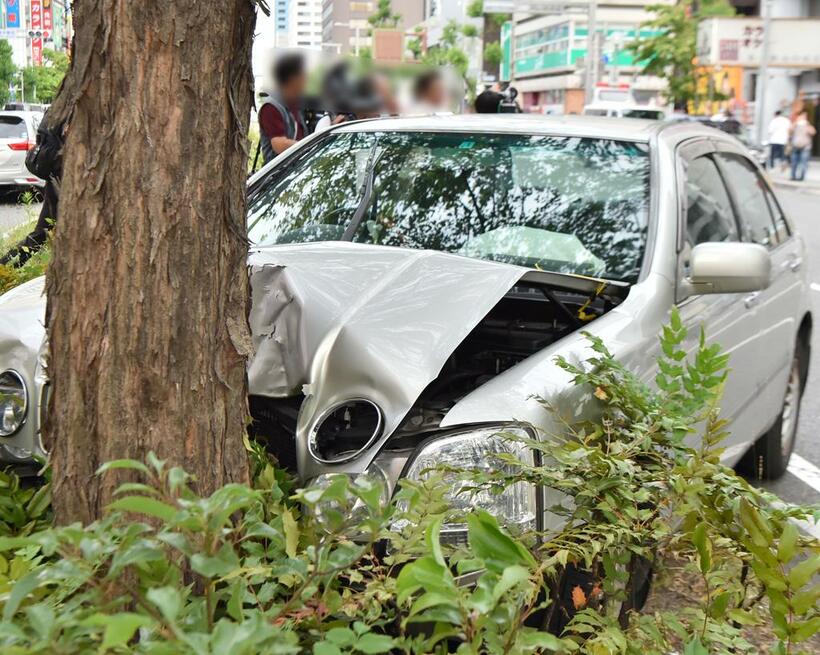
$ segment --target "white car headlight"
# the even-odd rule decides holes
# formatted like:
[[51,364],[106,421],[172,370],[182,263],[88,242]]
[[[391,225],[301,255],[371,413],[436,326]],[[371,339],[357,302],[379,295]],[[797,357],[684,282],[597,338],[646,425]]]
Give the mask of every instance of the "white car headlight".
[[[442,465],[468,471],[500,471],[515,474],[514,465],[501,461],[497,455],[506,453],[514,455],[518,460],[530,464],[535,464],[535,452],[525,444],[505,436],[510,434],[524,438],[531,438],[530,434],[521,427],[505,427],[497,426],[475,429],[438,438],[421,447],[407,469],[404,477],[414,480],[422,480],[438,466]],[[484,509],[495,516],[506,526],[526,530],[536,528],[537,510],[537,490],[534,484],[519,481],[507,487],[502,493],[494,494],[484,491],[468,491],[464,489],[473,485],[454,472],[445,474],[445,482],[453,487],[448,496],[451,506],[466,513],[476,507]],[[461,542],[466,536],[466,523],[453,523],[442,526],[442,540]]]
[[0,374],[0,437],[9,437],[19,430],[25,420],[27,409],[27,394],[25,384],[21,376],[13,370],[7,370]]

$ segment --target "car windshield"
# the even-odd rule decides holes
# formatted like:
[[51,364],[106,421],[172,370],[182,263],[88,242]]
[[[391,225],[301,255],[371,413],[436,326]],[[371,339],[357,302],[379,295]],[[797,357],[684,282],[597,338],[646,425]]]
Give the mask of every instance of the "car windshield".
[[552,271],[635,281],[644,252],[648,220],[649,158],[647,145],[606,139],[547,136],[400,132],[344,132],[330,134],[274,171],[251,191],[249,202],[249,234],[252,242],[262,245],[348,239],[356,242],[417,249],[429,249]]

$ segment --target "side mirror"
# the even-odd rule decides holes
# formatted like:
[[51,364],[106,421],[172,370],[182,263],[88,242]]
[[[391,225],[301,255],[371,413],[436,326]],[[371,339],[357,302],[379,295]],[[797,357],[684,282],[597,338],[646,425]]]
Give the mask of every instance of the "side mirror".
[[694,247],[691,253],[689,276],[687,280],[690,294],[708,294],[754,292],[767,288],[770,284],[771,272],[771,259],[765,247],[757,244],[730,242],[701,243]]

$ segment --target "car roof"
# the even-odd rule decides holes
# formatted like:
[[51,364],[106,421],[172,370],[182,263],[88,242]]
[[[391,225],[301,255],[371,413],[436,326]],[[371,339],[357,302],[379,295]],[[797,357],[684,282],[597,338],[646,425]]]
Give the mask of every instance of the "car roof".
[[371,119],[341,124],[333,129],[338,132],[379,131],[424,131],[487,133],[536,134],[572,136],[631,141],[648,143],[663,132],[664,137],[668,133],[675,141],[700,135],[720,135],[719,131],[693,122],[682,125],[662,121],[631,118],[620,118],[576,115],[548,116],[536,114],[472,114],[462,115],[440,114],[433,115]]
[[434,115],[376,119],[343,124],[340,129],[354,131],[440,131],[486,133],[539,134],[560,134],[570,136],[585,136],[605,138],[619,138],[641,141],[649,141],[655,127],[655,121],[581,116],[546,116],[535,114],[440,114]]

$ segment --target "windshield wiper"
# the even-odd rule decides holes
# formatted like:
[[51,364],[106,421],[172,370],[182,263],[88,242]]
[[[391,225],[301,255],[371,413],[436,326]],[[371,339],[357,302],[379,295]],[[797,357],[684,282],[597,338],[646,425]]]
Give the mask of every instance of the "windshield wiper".
[[379,149],[377,140],[369,157],[366,165],[362,196],[350,222],[343,233],[341,240],[346,241],[351,241],[357,232],[370,204],[372,198],[375,179],[375,173],[376,167],[384,151]]

